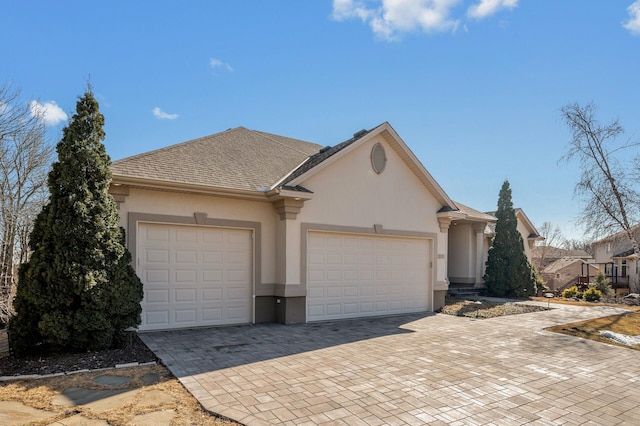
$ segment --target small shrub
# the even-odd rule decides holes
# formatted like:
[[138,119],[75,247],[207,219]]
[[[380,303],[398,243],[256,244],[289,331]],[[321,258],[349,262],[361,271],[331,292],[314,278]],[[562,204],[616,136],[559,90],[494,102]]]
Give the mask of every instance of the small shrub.
[[590,302],[594,301],[598,301],[600,300],[602,296],[602,292],[596,288],[592,287],[593,288],[590,288],[584,292],[584,298],[585,300]]
[[600,291],[603,296],[608,298],[613,297],[614,293],[612,289],[609,285],[609,283],[603,271],[599,271],[596,277],[594,284],[594,288]]
[[564,298],[572,298],[577,297],[578,293],[579,295],[579,290],[577,286],[574,285],[574,286],[568,288],[564,290],[563,289],[562,296]]

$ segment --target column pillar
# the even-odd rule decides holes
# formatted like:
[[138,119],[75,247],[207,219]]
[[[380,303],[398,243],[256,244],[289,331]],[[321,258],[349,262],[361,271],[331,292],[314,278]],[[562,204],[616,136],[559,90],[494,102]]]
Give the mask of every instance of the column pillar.
[[476,249],[475,272],[475,287],[481,286],[484,282],[482,278],[483,277],[484,263],[484,231],[487,224],[481,223],[483,224],[475,224],[473,229],[474,229],[476,236]]

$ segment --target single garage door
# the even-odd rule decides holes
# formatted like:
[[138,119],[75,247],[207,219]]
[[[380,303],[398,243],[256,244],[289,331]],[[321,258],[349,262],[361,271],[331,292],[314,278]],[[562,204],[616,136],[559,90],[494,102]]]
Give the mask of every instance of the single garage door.
[[312,321],[418,312],[431,309],[430,281],[431,243],[430,239],[403,238],[310,231],[308,235],[307,282],[307,321]]
[[144,292],[141,330],[152,330],[249,323],[252,317],[253,257],[253,245],[252,230],[228,228],[139,223],[138,230],[138,273],[144,285]]

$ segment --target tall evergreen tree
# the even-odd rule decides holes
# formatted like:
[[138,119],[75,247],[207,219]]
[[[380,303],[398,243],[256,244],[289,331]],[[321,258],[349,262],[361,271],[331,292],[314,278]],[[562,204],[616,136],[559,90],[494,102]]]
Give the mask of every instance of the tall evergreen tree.
[[49,200],[36,219],[30,241],[32,253],[29,261],[21,266],[15,305],[16,315],[9,324],[11,349],[17,354],[23,354],[37,346],[52,350],[79,351],[109,348],[121,344],[125,338],[124,328],[140,324],[142,284],[130,264],[131,257],[124,244],[124,230],[119,227],[116,203],[108,191],[111,181],[110,160],[102,143],[104,119],[90,86],[76,104],[76,112],[63,132],[63,136],[57,147],[58,161],[54,163],[48,177]]
[[515,210],[512,203],[512,193],[509,183],[506,179],[499,193],[496,228],[493,243],[489,251],[484,279],[490,295],[499,296],[523,297],[535,295],[536,291],[536,285],[533,271],[524,251],[523,239],[517,228],[517,219]]

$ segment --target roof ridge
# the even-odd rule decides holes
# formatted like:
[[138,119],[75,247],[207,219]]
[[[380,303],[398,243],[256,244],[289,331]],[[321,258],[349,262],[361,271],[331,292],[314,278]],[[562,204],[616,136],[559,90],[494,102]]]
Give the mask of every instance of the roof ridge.
[[[300,150],[288,145],[281,142],[272,137],[272,136],[276,136],[269,133],[254,130],[250,129],[245,129],[253,133],[268,139],[275,143],[280,145],[286,148],[307,156],[309,157],[308,154]],[[292,138],[287,138],[290,139],[300,141],[300,142],[311,143],[313,142],[310,142],[304,141]]]

